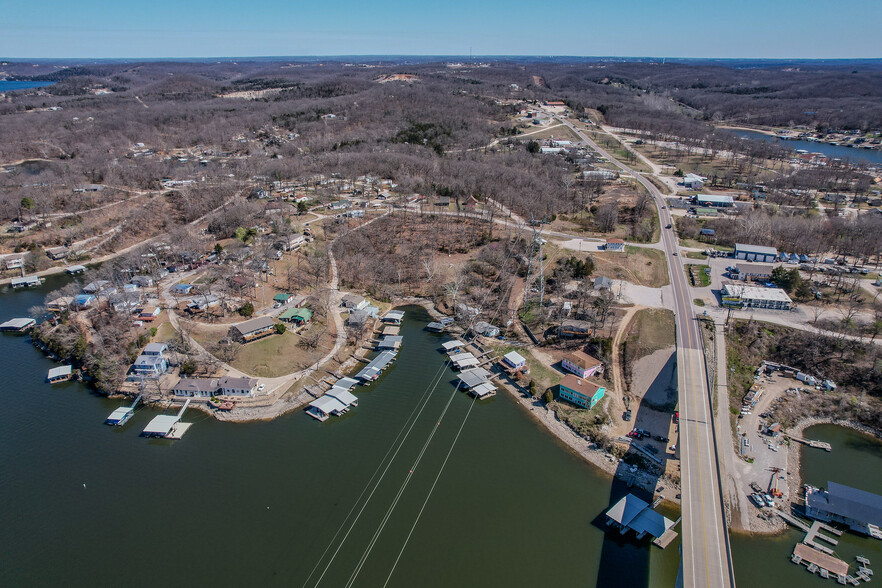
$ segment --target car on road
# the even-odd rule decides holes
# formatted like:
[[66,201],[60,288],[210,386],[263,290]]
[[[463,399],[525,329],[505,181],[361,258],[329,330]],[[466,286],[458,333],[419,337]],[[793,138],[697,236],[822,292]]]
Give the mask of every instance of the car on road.
[[675,251],[671,254],[674,256],[678,256],[678,252],[676,251]]

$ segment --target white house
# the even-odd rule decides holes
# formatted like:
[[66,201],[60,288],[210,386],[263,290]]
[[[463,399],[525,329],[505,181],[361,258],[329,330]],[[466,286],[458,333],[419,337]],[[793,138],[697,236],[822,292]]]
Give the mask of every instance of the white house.
[[515,351],[511,351],[503,356],[503,361],[509,366],[514,369],[520,369],[526,365],[526,359],[519,354]]
[[220,379],[219,386],[222,394],[228,396],[253,397],[258,385],[258,380],[253,378],[225,376]]

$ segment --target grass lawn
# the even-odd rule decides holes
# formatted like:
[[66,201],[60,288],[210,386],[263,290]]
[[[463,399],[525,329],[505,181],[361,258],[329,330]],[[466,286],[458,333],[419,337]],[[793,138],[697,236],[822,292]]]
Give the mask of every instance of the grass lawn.
[[604,396],[593,408],[588,409],[574,405],[565,400],[556,400],[555,407],[555,412],[560,420],[565,423],[578,434],[584,437],[593,437],[597,435],[600,426],[609,421],[609,418],[606,411],[606,406],[609,401],[609,396]]
[[501,357],[511,351],[516,351],[525,358],[530,371],[528,380],[520,382],[524,384],[531,379],[536,382],[536,386],[539,391],[543,393],[547,388],[558,385],[563,375],[554,369],[545,365],[539,360],[534,357],[531,352],[522,348],[502,344],[495,347]]
[[244,345],[231,365],[236,368],[250,374],[266,377],[276,377],[299,370],[311,364],[314,360],[314,356],[320,356],[320,353],[310,353],[297,345],[301,338],[291,332],[286,332],[281,335],[272,335],[263,339]]
[[666,260],[663,252],[659,250],[628,245],[624,254],[615,252],[603,252],[592,254],[592,258],[595,262],[595,276],[605,276],[614,279],[622,279],[640,285],[651,287],[661,287],[669,283]]
[[630,324],[629,330],[625,343],[627,347],[629,360],[633,362],[656,351],[675,345],[675,322],[673,312],[665,309],[646,309],[636,312]]
[[705,259],[708,257],[706,253],[693,251],[689,251],[685,253],[685,257],[692,259]]
[[705,302],[704,300],[699,298],[695,298],[694,300],[693,298],[693,302],[696,306],[703,307],[705,306]]
[[710,285],[711,281],[711,277],[707,274],[705,270],[709,269],[709,266],[696,264],[688,264],[683,267],[689,282],[693,287],[706,287]]
[[177,332],[171,324],[171,323],[166,321],[161,323],[162,324],[156,325],[157,329],[156,340],[159,341],[166,342],[171,340],[177,336]]

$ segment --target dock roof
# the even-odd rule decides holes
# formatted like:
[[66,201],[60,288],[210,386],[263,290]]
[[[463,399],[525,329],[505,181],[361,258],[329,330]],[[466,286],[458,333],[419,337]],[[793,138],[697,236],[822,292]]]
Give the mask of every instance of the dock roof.
[[464,342],[457,340],[443,342],[442,346],[446,351],[450,351],[450,350],[459,348],[465,346]]
[[474,368],[460,372],[458,378],[467,388],[473,388],[487,382],[487,379],[491,374],[482,368]]
[[118,422],[122,420],[127,417],[130,413],[134,412],[134,409],[130,407],[125,406],[115,409],[106,420],[112,423]]
[[403,336],[397,335],[387,335],[379,342],[378,347],[382,349],[394,349],[402,345],[403,341]]
[[72,375],[72,366],[68,365],[53,368],[48,371],[47,379],[50,379],[66,376]]
[[180,417],[176,415],[160,415],[152,419],[144,429],[142,433],[149,436],[167,436],[174,426],[180,419]]
[[331,414],[335,412],[341,412],[346,410],[347,406],[339,400],[333,397],[334,396],[325,395],[309,403],[309,406],[317,409],[325,414]]
[[20,330],[28,327],[32,325],[36,322],[34,318],[14,318],[0,324],[0,330]]
[[336,382],[333,386],[344,388],[350,390],[359,383],[355,379],[348,377],[344,377]]
[[326,392],[326,395],[336,399],[347,406],[349,406],[357,403],[358,399],[350,392],[344,388],[335,386]]
[[655,537],[660,537],[668,528],[673,527],[674,523],[662,515],[652,510],[648,503],[632,494],[628,494],[607,511],[606,515],[614,521],[639,533],[647,533]]
[[392,310],[385,315],[382,320],[387,321],[401,321],[405,315],[405,311],[396,310]]

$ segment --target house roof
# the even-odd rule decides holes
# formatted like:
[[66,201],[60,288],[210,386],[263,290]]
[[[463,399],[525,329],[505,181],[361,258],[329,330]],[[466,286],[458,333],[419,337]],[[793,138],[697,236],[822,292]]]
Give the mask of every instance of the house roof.
[[216,392],[219,387],[219,380],[215,378],[211,379],[203,378],[181,378],[172,390],[176,390],[192,392]]
[[304,321],[307,321],[311,319],[313,315],[313,311],[311,309],[304,307],[300,307],[296,308],[291,308],[280,314],[278,318],[284,320],[288,320],[298,318]]
[[719,204],[733,204],[734,202],[732,196],[728,195],[700,194],[696,197],[698,202],[703,202]]
[[279,293],[274,296],[273,299],[275,301],[288,302],[286,301],[294,295],[287,293]]
[[459,380],[469,388],[472,388],[486,382],[491,373],[482,368],[474,368],[460,372],[458,376]]
[[769,288],[746,286],[735,284],[724,284],[724,296],[753,300],[761,300],[785,302],[792,303],[792,299],[788,296],[784,290],[779,288]]
[[169,348],[165,343],[148,343],[144,349],[144,353],[157,353],[161,354]]
[[272,317],[264,316],[265,317],[260,317],[234,325],[233,327],[243,335],[245,335],[270,328],[275,324]]
[[258,380],[253,378],[243,377],[236,377],[227,375],[222,377],[219,382],[219,386],[222,388],[245,389],[249,390],[257,386]]
[[593,397],[599,390],[604,390],[605,388],[586,379],[580,378],[572,374],[567,374],[562,379],[560,385],[577,392],[589,398]]
[[598,366],[603,363],[599,360],[581,350],[576,350],[566,355],[565,358],[568,362],[581,368],[587,370]]
[[513,365],[517,365],[522,364],[526,362],[525,358],[515,351],[512,351],[502,356],[507,360]]

